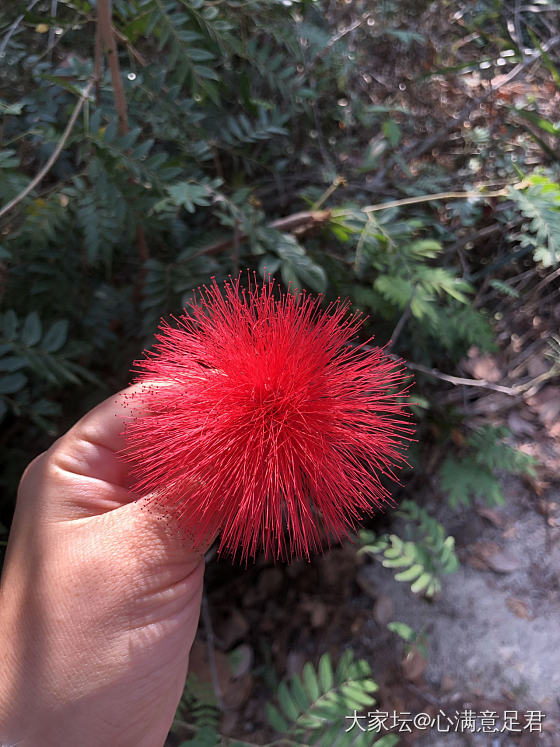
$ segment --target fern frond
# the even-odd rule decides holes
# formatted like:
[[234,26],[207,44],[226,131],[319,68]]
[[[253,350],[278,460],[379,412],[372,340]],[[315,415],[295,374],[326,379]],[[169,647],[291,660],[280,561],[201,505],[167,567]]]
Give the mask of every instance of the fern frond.
[[372,695],[378,688],[372,678],[370,665],[364,660],[355,660],[352,651],[345,651],[335,668],[329,654],[323,654],[316,669],[309,662],[304,665],[302,677],[294,674],[289,682],[280,685],[276,694],[277,705],[270,703],[266,705],[269,722],[274,729],[287,736],[302,740],[307,744],[343,747],[355,744],[356,734],[351,731],[345,732],[345,720],[351,712],[361,710],[376,704]]
[[524,216],[530,220],[529,228],[536,240],[536,245],[532,256],[536,262],[541,262],[546,268],[560,263],[560,184],[551,180],[545,176],[536,174],[530,177],[531,185],[522,190],[510,189],[509,195]]
[[477,497],[482,498],[491,506],[502,505],[505,501],[499,480],[494,474],[495,469],[514,474],[526,474],[534,476],[537,462],[534,458],[508,445],[505,440],[509,434],[507,428],[498,428],[491,426],[486,426],[474,432],[467,439],[467,455],[460,459],[450,456],[445,459],[439,471],[441,488],[447,493],[450,505],[455,508],[461,505],[466,507],[470,506],[473,499]]
[[439,475],[441,488],[447,494],[449,503],[452,508],[457,508],[461,506],[469,507],[475,497],[482,498],[489,506],[499,506],[504,504],[505,499],[499,482],[489,469],[482,467],[473,457],[467,457],[460,460],[453,457],[447,457],[440,468]]
[[443,526],[424,509],[412,501],[404,500],[397,513],[406,521],[407,538],[403,539],[395,534],[378,536],[368,532],[360,532],[359,537],[361,544],[360,553],[367,553],[380,559],[384,567],[398,569],[395,575],[396,580],[410,583],[413,593],[422,592],[429,598],[441,590],[441,575],[452,573],[459,567],[454,548],[454,538],[447,535]]

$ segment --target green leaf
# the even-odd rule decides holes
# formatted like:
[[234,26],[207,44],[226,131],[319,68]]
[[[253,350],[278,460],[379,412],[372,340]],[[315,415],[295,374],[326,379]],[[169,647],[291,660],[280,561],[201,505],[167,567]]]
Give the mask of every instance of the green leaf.
[[321,656],[318,669],[319,675],[319,679],[323,692],[325,692],[332,688],[334,681],[334,675],[331,660],[329,654],[326,653]]
[[398,736],[391,734],[387,734],[382,737],[374,743],[375,747],[393,747],[398,744],[399,740]]
[[18,319],[15,312],[10,308],[4,315],[2,319],[2,332],[4,336],[8,342],[14,340],[16,335],[18,324]]
[[42,326],[38,314],[35,312],[31,312],[26,316],[21,333],[21,339],[24,345],[31,347],[38,343],[42,334]]
[[399,126],[393,119],[389,119],[384,122],[382,127],[384,135],[390,143],[391,147],[395,148],[399,144],[401,137],[401,131]]
[[272,703],[266,703],[266,710],[268,721],[274,730],[281,733],[286,733],[289,729],[289,724],[280,713],[278,709]]
[[409,568],[396,574],[394,578],[398,581],[411,581],[418,577],[423,571],[423,566],[419,564],[414,564]]
[[304,683],[310,698],[312,701],[316,701],[320,695],[320,691],[319,682],[315,673],[315,671],[311,663],[307,662],[304,666],[303,671],[303,677]]
[[327,275],[324,269],[318,265],[310,261],[305,263],[299,263],[297,267],[297,272],[300,277],[307,286],[316,292],[323,293],[326,291],[328,283]]
[[394,621],[388,623],[387,626],[388,629],[401,637],[404,641],[408,642],[412,642],[416,637],[416,633],[410,626],[402,622]]
[[27,382],[27,377],[21,373],[13,373],[0,377],[0,394],[13,394],[23,389]]
[[417,593],[426,589],[430,583],[433,577],[428,572],[423,572],[411,586],[411,590],[413,593]]
[[65,344],[67,337],[69,324],[67,320],[59,320],[53,323],[43,338],[41,344],[42,349],[48,352],[56,352]]
[[292,680],[292,688],[291,686],[292,695],[300,711],[303,712],[307,710],[312,703],[305,690],[301,680],[297,675],[293,675]]
[[509,197],[516,203],[522,214],[530,220],[530,229],[538,243],[537,247],[538,257],[534,261],[541,261],[544,266],[551,266],[560,262],[560,184],[538,174],[534,174],[530,177],[531,185],[523,190],[510,189]]
[[300,711],[289,690],[285,683],[281,683],[278,688],[277,694],[278,700],[287,717],[294,722],[298,717],[300,715]]
[[343,696],[350,705],[351,708],[359,708],[365,706],[369,706],[375,704],[375,699],[366,693],[365,693],[361,682],[359,685],[356,683],[350,683],[346,684],[343,684],[340,689]]
[[208,206],[212,200],[213,196],[209,186],[186,181],[177,183],[166,188],[169,195],[172,201],[176,206],[185,208],[190,213],[195,213],[195,205],[202,206]]
[[0,358],[0,371],[9,372],[14,372],[26,366],[26,360],[20,357],[16,356],[7,356]]

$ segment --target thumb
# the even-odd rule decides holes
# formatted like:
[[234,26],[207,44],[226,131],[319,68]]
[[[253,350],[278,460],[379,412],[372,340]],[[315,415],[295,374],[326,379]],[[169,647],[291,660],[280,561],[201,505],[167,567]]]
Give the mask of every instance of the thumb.
[[147,504],[147,499],[131,492],[128,465],[119,455],[125,444],[123,432],[128,421],[143,414],[145,399],[140,396],[144,385],[134,385],[108,398],[84,416],[46,452],[29,465],[21,481],[16,514],[33,515],[38,522],[57,526],[63,537],[70,531],[84,555],[112,557],[130,569],[137,567],[138,574],[148,570],[146,581],[151,588],[163,587],[191,574],[203,575],[202,551],[194,551],[189,543],[167,520],[158,508]]

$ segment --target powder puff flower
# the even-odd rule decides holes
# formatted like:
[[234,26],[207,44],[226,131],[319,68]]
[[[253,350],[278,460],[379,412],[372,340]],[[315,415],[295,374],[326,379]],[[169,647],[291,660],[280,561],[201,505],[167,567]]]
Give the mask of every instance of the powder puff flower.
[[406,373],[382,349],[351,342],[362,323],[360,312],[350,313],[348,304],[340,301],[323,308],[320,300],[304,293],[283,293],[273,281],[253,282],[243,289],[238,278],[221,287],[215,282],[199,291],[174,327],[162,321],[155,347],[136,366],[145,415],[130,421],[126,431],[125,457],[129,462],[136,492],[161,507],[198,548],[220,531],[220,553],[239,555],[245,561],[262,548],[266,556],[278,559],[306,556],[354,531],[360,518],[391,500],[379,477],[394,477],[394,468],[404,461],[402,453],[412,431],[404,401]]

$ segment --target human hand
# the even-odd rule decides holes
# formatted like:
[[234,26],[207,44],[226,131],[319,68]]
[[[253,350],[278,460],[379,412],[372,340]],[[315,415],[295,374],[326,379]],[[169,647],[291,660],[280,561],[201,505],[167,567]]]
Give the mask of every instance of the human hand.
[[0,742],[30,747],[77,745],[84,747],[159,747],[165,740],[184,686],[190,649],[197,630],[204,568],[203,555],[194,551],[151,510],[142,510],[143,501],[130,492],[127,466],[116,455],[124,444],[121,435],[127,418],[136,407],[133,387],[105,400],[28,466],[21,481],[0,589]]

